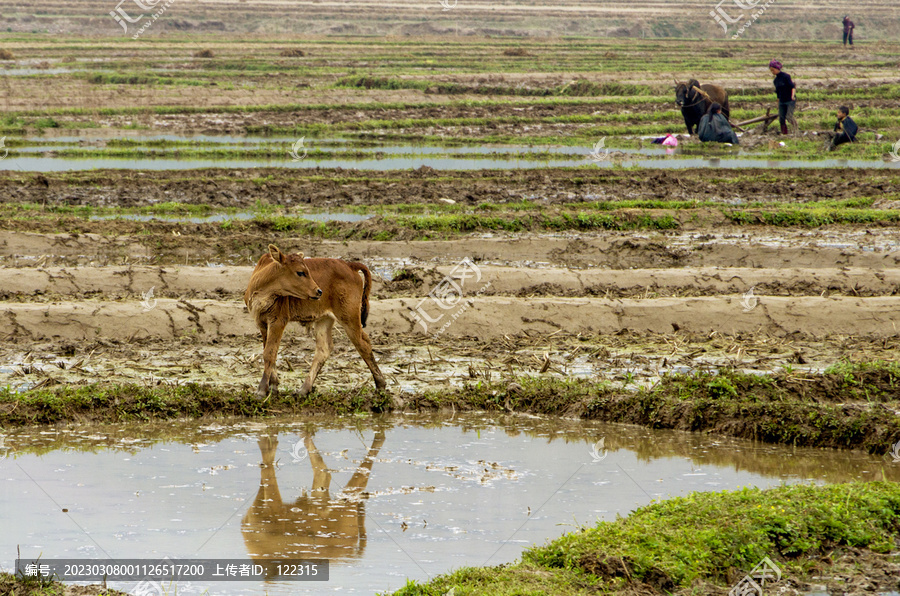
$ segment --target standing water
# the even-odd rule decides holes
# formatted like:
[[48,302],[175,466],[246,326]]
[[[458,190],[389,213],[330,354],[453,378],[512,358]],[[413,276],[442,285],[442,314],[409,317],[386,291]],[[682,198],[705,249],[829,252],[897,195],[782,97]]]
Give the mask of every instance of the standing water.
[[[271,594],[370,593],[400,589],[408,577],[420,581],[465,566],[495,565],[519,558],[523,549],[598,520],[612,520],[652,501],[699,491],[717,491],[747,486],[772,487],[787,483],[886,479],[900,480],[900,466],[891,466],[876,457],[854,452],[779,447],[694,434],[572,420],[474,414],[462,416],[413,416],[280,419],[266,423],[247,420],[14,430],[0,436],[0,528],[0,567],[11,570],[18,547],[23,559],[239,559],[264,565],[277,557],[329,559],[329,582],[317,583],[287,582],[273,573],[265,582],[178,583],[177,594]],[[113,587],[132,591],[138,582],[109,583]]]

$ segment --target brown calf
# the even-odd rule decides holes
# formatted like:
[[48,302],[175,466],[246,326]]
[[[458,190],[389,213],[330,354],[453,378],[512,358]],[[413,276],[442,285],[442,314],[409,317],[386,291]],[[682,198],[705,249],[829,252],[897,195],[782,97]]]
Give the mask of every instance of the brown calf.
[[[263,399],[270,391],[277,392],[278,382],[275,366],[279,346],[285,326],[293,320],[313,329],[316,340],[316,349],[310,372],[300,391],[301,396],[309,393],[321,368],[333,349],[332,328],[335,320],[341,323],[351,341],[371,371],[378,389],[384,389],[386,382],[374,359],[370,341],[364,330],[368,313],[371,274],[364,264],[336,259],[314,258],[304,259],[302,254],[284,254],[275,246],[270,244],[268,253],[262,256],[253,272],[244,297],[245,302],[262,335],[264,351],[264,372],[257,393]],[[364,280],[359,278],[358,271],[363,274]]]

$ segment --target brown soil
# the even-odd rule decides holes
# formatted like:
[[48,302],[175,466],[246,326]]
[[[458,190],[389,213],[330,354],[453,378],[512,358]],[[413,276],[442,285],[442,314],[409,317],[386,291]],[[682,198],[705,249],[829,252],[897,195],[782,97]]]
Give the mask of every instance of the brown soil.
[[292,170],[265,168],[246,170],[192,170],[189,176],[179,172],[107,170],[40,174],[10,172],[0,178],[0,202],[33,203],[47,206],[72,205],[136,207],[171,202],[249,209],[259,204],[276,205],[285,208],[318,208],[337,209],[357,205],[378,205],[404,203],[444,205],[447,198],[461,205],[500,204],[529,200],[543,206],[590,201],[655,200],[709,201],[727,203],[737,208],[752,202],[777,203],[881,197],[900,193],[900,170],[820,169],[789,170],[775,169],[640,171],[620,172],[588,169],[576,172],[560,169],[522,170],[495,170],[444,172],[422,167],[414,171],[377,172],[339,169]]
[[[877,271],[866,268],[795,268],[787,269],[731,268],[639,269],[621,270],[502,267],[481,264],[479,284],[489,285],[480,295],[528,298],[537,296],[627,298],[688,297],[742,294],[753,288],[756,296],[894,296],[900,294],[900,269]],[[208,267],[185,266],[155,267],[144,266],[71,268],[43,267],[3,268],[3,286],[0,290],[0,300],[33,301],[41,302],[98,298],[106,300],[139,299],[152,288],[154,297],[241,301],[252,270],[250,266]],[[407,266],[387,279],[375,274],[372,293],[376,299],[424,296],[454,269],[447,266],[420,268]]]
[[[218,225],[96,221],[96,233],[61,234],[0,230],[0,306],[6,347],[0,351],[0,382],[23,387],[61,382],[111,381],[253,383],[259,375],[260,342],[241,299],[250,270],[269,241],[310,256],[340,257],[365,262],[376,276],[368,329],[393,389],[416,392],[466,379],[516,374],[582,375],[624,384],[652,385],[663,372],[722,366],[769,372],[788,366],[803,370],[821,370],[839,361],[898,360],[897,308],[900,254],[893,229],[835,226],[804,230],[744,226],[728,233],[710,227],[696,232],[611,232],[591,234],[499,234],[462,237],[456,240],[370,242],[323,240],[224,230]],[[426,331],[411,315],[419,305],[433,318],[439,312],[427,295],[465,256],[476,261],[482,277],[466,291],[471,304],[450,312]],[[340,337],[319,381],[320,387],[370,385],[371,377],[345,338]],[[300,328],[291,327],[280,355],[286,388],[303,382],[313,345]]]
[[[519,98],[513,104],[484,106],[456,104],[461,99],[479,100],[487,96],[478,93],[479,88],[503,86],[511,90],[520,85],[537,89],[561,87],[570,82],[572,78],[552,75],[534,79],[516,77],[494,82],[471,76],[430,77],[428,81],[458,84],[472,89],[469,93],[449,96],[438,94],[437,87],[426,89],[424,93],[416,90],[394,90],[390,91],[355,89],[328,92],[329,100],[335,107],[288,112],[272,112],[264,111],[236,114],[216,112],[214,106],[205,114],[178,114],[139,117],[145,126],[170,133],[246,134],[252,131],[312,127],[317,124],[350,123],[378,120],[425,120],[402,128],[403,134],[415,133],[441,136],[494,137],[501,135],[532,136],[567,136],[582,130],[584,123],[547,123],[539,119],[567,116],[589,116],[598,114],[598,106],[589,102],[570,104],[542,104]],[[606,107],[602,113],[631,115],[625,124],[640,126],[646,123],[644,116],[666,110],[677,110],[673,96],[672,104],[661,104],[657,101]],[[355,103],[383,101],[436,104],[426,107],[410,107],[360,110]],[[761,116],[774,107],[772,100],[741,100],[740,108]],[[111,128],[124,128],[136,118],[132,115],[105,116],[102,123]],[[489,119],[489,125],[434,124],[430,119]],[[865,102],[865,107],[896,111],[899,101],[874,98]],[[729,80],[715,77],[720,83],[732,86],[749,84],[750,88],[761,86],[760,79]],[[804,80],[805,90],[829,89],[829,82]],[[678,116],[670,121],[674,133],[687,132]],[[376,138],[395,131],[386,129],[377,129],[367,134]],[[862,80],[846,81],[858,88],[871,84]],[[816,108],[831,106],[823,101],[803,105]],[[592,77],[591,82],[602,82],[603,78]],[[352,105],[345,108],[339,107],[341,103]],[[699,142],[695,140],[687,142],[689,146]],[[307,146],[316,145],[314,138]],[[515,121],[527,117],[527,122]],[[315,98],[321,99],[321,91]]]
[[[471,236],[454,241],[397,241],[375,242],[360,240],[337,241],[295,237],[288,233],[262,232],[228,232],[209,223],[185,226],[170,224],[145,225],[143,233],[127,236],[126,229],[137,233],[139,226],[132,222],[108,222],[104,234],[75,233],[55,234],[0,231],[0,264],[15,266],[41,266],[137,264],[198,265],[208,264],[254,265],[269,243],[276,242],[284,251],[301,252],[310,257],[337,257],[364,262],[374,269],[383,264],[395,269],[412,260],[411,265],[454,264],[467,256],[477,262],[524,266],[538,264],[578,269],[598,267],[622,270],[689,267],[805,268],[863,267],[878,270],[897,268],[900,258],[895,232],[889,228],[845,227],[804,231],[760,228],[708,233],[613,232],[600,234],[502,234]],[[203,237],[208,230],[213,236]]]
[[[897,361],[900,357],[899,337],[882,335],[884,326],[870,325],[868,337],[850,330],[842,334],[814,337],[805,326],[791,333],[777,329],[761,306],[745,315],[736,298],[720,299],[730,318],[749,321],[741,326],[694,332],[690,325],[675,331],[670,321],[684,321],[687,307],[677,307],[673,314],[657,301],[634,301],[616,306],[593,302],[591,314],[564,304],[546,312],[538,304],[529,308],[542,311],[526,319],[473,307],[440,335],[425,336],[419,331],[406,333],[413,325],[404,318],[405,306],[416,304],[410,300],[373,301],[373,313],[368,326],[378,360],[392,391],[415,393],[472,379],[496,380],[507,375],[574,375],[625,384],[652,385],[663,372],[698,370],[723,366],[769,373],[790,365],[795,370],[820,370],[839,361]],[[155,309],[145,312],[139,302],[71,302],[52,305],[15,304],[4,315],[4,329],[12,335],[0,346],[0,382],[15,387],[77,382],[195,382],[255,387],[261,370],[261,341],[240,303],[158,300]],[[352,388],[371,384],[371,375],[340,329],[336,334],[335,349],[317,381],[320,387]],[[290,326],[278,356],[284,388],[299,387],[308,370],[314,343],[299,326]],[[834,307],[814,320],[833,327],[827,313],[855,322],[847,311]],[[624,330],[626,322],[631,329],[645,329],[659,322],[660,332]],[[574,317],[553,319],[549,317],[566,308]],[[604,310],[606,331],[598,329],[602,321],[591,316]],[[496,319],[510,322],[506,328],[494,329]],[[706,319],[695,304],[690,315]],[[530,305],[517,303],[519,310],[528,310]],[[896,309],[882,316],[896,318]],[[643,312],[653,317],[644,323]],[[721,308],[714,318],[723,320]],[[573,332],[584,324],[584,332]]]
[[[487,340],[506,335],[551,333],[557,331],[590,335],[615,333],[625,329],[640,332],[666,333],[684,330],[689,333],[734,336],[765,330],[773,336],[819,337],[849,335],[878,338],[896,337],[900,322],[896,298],[761,297],[752,311],[744,312],[741,296],[610,300],[591,298],[530,299],[482,296],[463,303],[451,312],[456,318],[446,317],[426,330],[432,334],[446,324],[449,336],[467,336]],[[3,314],[7,327],[6,340],[62,339],[80,341],[101,337],[125,341],[148,338],[169,340],[192,334],[207,340],[223,336],[255,336],[256,330],[243,304],[236,301],[185,300],[157,299],[157,307],[149,310],[139,302],[84,301],[49,304],[28,303],[6,305]],[[421,299],[383,299],[372,305],[368,323],[383,334],[426,332],[411,315]],[[440,308],[428,298],[422,307],[432,317],[442,315]]]

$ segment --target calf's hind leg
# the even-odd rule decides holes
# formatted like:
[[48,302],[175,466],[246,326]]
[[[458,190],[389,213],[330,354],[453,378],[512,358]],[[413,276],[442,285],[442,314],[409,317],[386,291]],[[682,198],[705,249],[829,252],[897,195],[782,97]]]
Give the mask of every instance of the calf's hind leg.
[[332,327],[333,329],[334,319],[329,316],[317,320],[314,324],[314,329],[316,344],[315,353],[310,371],[308,376],[300,391],[301,395],[305,396],[311,391],[316,378],[324,363],[330,355],[333,349]]
[[349,322],[342,320],[341,322],[348,336],[360,355],[366,363],[373,375],[377,390],[386,388],[386,381],[377,364],[374,358],[369,337],[363,329],[358,318],[354,321]]

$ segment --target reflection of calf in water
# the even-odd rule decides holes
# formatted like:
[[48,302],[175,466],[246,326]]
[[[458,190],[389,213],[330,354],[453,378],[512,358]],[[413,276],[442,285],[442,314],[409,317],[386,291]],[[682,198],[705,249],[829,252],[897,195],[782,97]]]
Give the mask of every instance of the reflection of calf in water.
[[304,440],[314,474],[312,490],[303,492],[294,503],[283,503],[276,479],[275,462],[277,438],[267,436],[261,437],[259,441],[262,457],[260,486],[257,496],[242,522],[242,531],[246,547],[254,562],[264,565],[267,577],[277,576],[272,559],[328,559],[333,563],[341,560],[362,557],[366,544],[364,494],[374,460],[383,444],[386,435],[379,429],[366,456],[342,491],[334,499],[329,495],[331,474],[309,435]]

